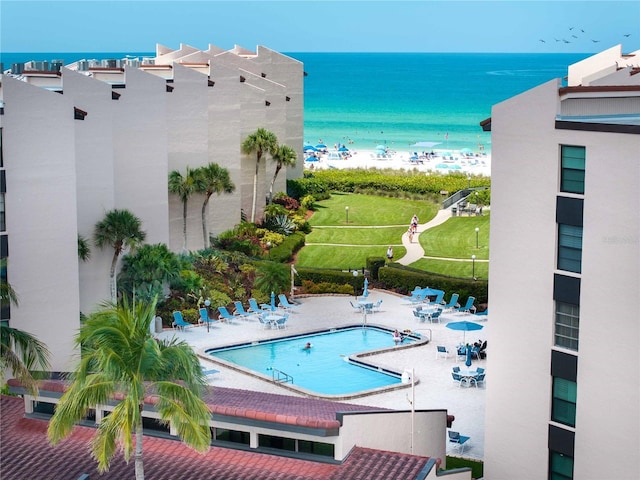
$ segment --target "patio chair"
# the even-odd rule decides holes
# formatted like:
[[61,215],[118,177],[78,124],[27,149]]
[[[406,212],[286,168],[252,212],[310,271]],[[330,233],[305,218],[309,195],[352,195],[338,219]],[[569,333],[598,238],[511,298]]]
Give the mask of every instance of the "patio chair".
[[466,313],[473,313],[476,311],[476,307],[473,305],[475,300],[475,297],[471,296],[469,296],[465,305],[462,306],[455,309],[457,312]]
[[455,293],[453,294],[452,294],[450,299],[449,302],[442,306],[444,311],[452,310],[459,307],[458,298],[459,298],[459,294]]
[[269,329],[272,327],[272,323],[268,320],[266,318],[264,314],[258,314],[257,317],[260,324],[263,328],[264,329]]
[[242,318],[248,318],[256,314],[252,313],[254,312],[245,311],[244,307],[240,301],[235,301],[233,302],[235,307],[234,315],[240,316]]
[[260,314],[264,312],[265,308],[262,307],[258,305],[256,300],[254,298],[250,298],[248,301],[249,303],[249,307],[248,311],[255,314]]
[[179,328],[177,329],[184,331],[186,327],[191,327],[194,325],[184,320],[182,312],[178,311],[174,311],[173,314],[174,320],[173,324],[174,328]]
[[425,319],[425,314],[420,310],[416,310],[418,309],[414,310],[413,309],[413,314],[419,322],[423,322]]
[[460,435],[460,433],[455,431],[448,431],[449,441],[450,443],[455,444],[460,454],[462,454],[467,443],[470,439],[470,437]]
[[361,305],[357,305],[350,301],[350,304],[354,310],[354,313],[362,313],[362,307]]
[[436,321],[439,323],[440,323],[440,315],[442,314],[442,310],[441,309],[437,309],[437,310],[429,314],[429,318],[432,324],[433,323]]
[[454,372],[451,373],[454,383],[457,383],[459,387],[461,387],[463,380],[462,376],[458,373]]
[[449,353],[450,353],[446,347],[444,346],[437,346],[436,359],[441,358],[445,358],[445,359],[449,357]]
[[380,307],[383,301],[384,300],[380,299],[373,305],[373,312],[378,312],[380,311]]
[[217,321],[214,319],[209,318],[208,309],[206,308],[200,308],[199,311],[200,316],[198,320],[198,324],[203,324],[209,326]]
[[233,323],[236,318],[238,318],[238,316],[237,315],[233,315],[230,313],[226,307],[218,307],[219,315],[218,320],[221,321],[225,321],[229,323]]
[[279,305],[277,306],[284,308],[287,312],[291,312],[299,308],[299,305],[290,303],[284,294],[279,294],[278,297],[279,301]]
[[283,329],[287,327],[287,322],[289,315],[287,312],[283,317],[278,319],[274,322],[272,322],[272,326],[274,326],[278,329]]
[[476,346],[473,346],[471,350],[471,356],[472,360],[474,358],[480,360],[480,347]]
[[484,385],[485,379],[485,375],[487,375],[483,372],[484,373],[479,373],[474,377],[470,379],[471,384],[477,387],[479,383],[483,383]]

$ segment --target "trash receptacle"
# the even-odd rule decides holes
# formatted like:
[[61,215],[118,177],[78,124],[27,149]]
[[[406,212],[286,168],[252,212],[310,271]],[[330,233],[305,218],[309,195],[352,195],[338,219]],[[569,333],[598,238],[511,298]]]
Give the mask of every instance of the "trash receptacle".
[[456,217],[457,215],[457,207],[452,207],[451,210],[452,214],[452,217]]
[[162,319],[160,316],[156,316],[155,319],[155,333],[162,333],[163,329],[162,323]]

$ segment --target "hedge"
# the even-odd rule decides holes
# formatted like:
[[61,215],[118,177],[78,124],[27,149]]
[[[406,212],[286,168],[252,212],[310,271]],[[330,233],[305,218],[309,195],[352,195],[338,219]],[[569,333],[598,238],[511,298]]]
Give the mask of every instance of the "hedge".
[[273,261],[283,263],[289,263],[293,258],[293,254],[304,246],[306,235],[302,232],[297,231],[293,233],[285,238],[281,244],[274,247],[268,252],[268,258]]
[[444,291],[448,294],[454,293],[458,293],[461,302],[466,301],[467,297],[472,296],[476,299],[475,304],[488,303],[488,282],[485,280],[476,280],[453,277],[423,271],[404,266],[396,263],[391,263],[377,270],[380,283],[388,290],[393,290],[399,293],[407,294],[413,290],[416,286],[436,288]]

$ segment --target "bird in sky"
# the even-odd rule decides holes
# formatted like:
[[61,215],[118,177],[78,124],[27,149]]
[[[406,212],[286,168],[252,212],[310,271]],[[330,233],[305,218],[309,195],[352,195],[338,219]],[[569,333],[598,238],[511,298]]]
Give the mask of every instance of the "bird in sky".
[[569,27],[569,30],[572,30],[576,27]]
[[625,34],[622,36],[627,37],[628,37],[632,34]]
[[555,38],[556,43],[557,42],[560,42],[562,40]]
[[547,42],[543,39],[538,40],[543,43],[545,43]]
[[592,39],[593,44],[594,43],[597,43],[601,41]]
[[577,39],[578,37],[576,35],[572,35],[572,37]]
[[566,44],[571,43],[571,42],[565,39],[563,39],[563,42]]

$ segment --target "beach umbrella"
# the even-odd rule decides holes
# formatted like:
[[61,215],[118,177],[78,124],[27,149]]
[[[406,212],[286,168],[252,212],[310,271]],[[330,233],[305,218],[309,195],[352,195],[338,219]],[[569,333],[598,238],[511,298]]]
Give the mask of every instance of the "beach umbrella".
[[327,149],[327,145],[323,144],[317,144],[315,148],[318,149]]
[[468,368],[469,367],[472,365],[472,353],[471,355],[472,350],[470,346],[467,346],[466,349],[466,359],[465,364]]
[[465,155],[469,155],[473,153],[471,149],[468,148],[464,148],[460,150],[460,153]]
[[431,148],[434,146],[441,144],[441,142],[433,142],[423,141],[421,142],[417,142],[414,144],[410,146],[412,147],[416,147]]
[[311,145],[307,145],[303,147],[303,151],[317,151],[317,148]]
[[362,296],[366,298],[369,294],[368,287],[368,283],[369,283],[367,278],[365,276],[364,283],[364,287],[363,291]]
[[440,156],[444,157],[448,157],[452,156],[451,152],[450,151],[446,151],[440,154],[442,155]]
[[387,147],[388,146],[384,145],[381,144],[376,146],[376,150],[381,150],[386,151]]
[[448,328],[453,330],[464,331],[463,344],[466,343],[466,331],[472,331],[481,330],[483,327],[483,325],[468,321],[464,320],[466,321],[451,322],[446,325],[447,329]]
[[275,294],[272,290],[271,295],[271,310],[274,311],[275,311],[276,307],[275,306]]
[[305,159],[306,162],[315,162],[319,161],[317,157],[311,156],[310,156]]
[[338,151],[343,152],[347,152],[350,150],[346,147],[343,146],[339,148]]
[[440,163],[435,166],[435,168],[449,169],[449,165],[448,164]]

